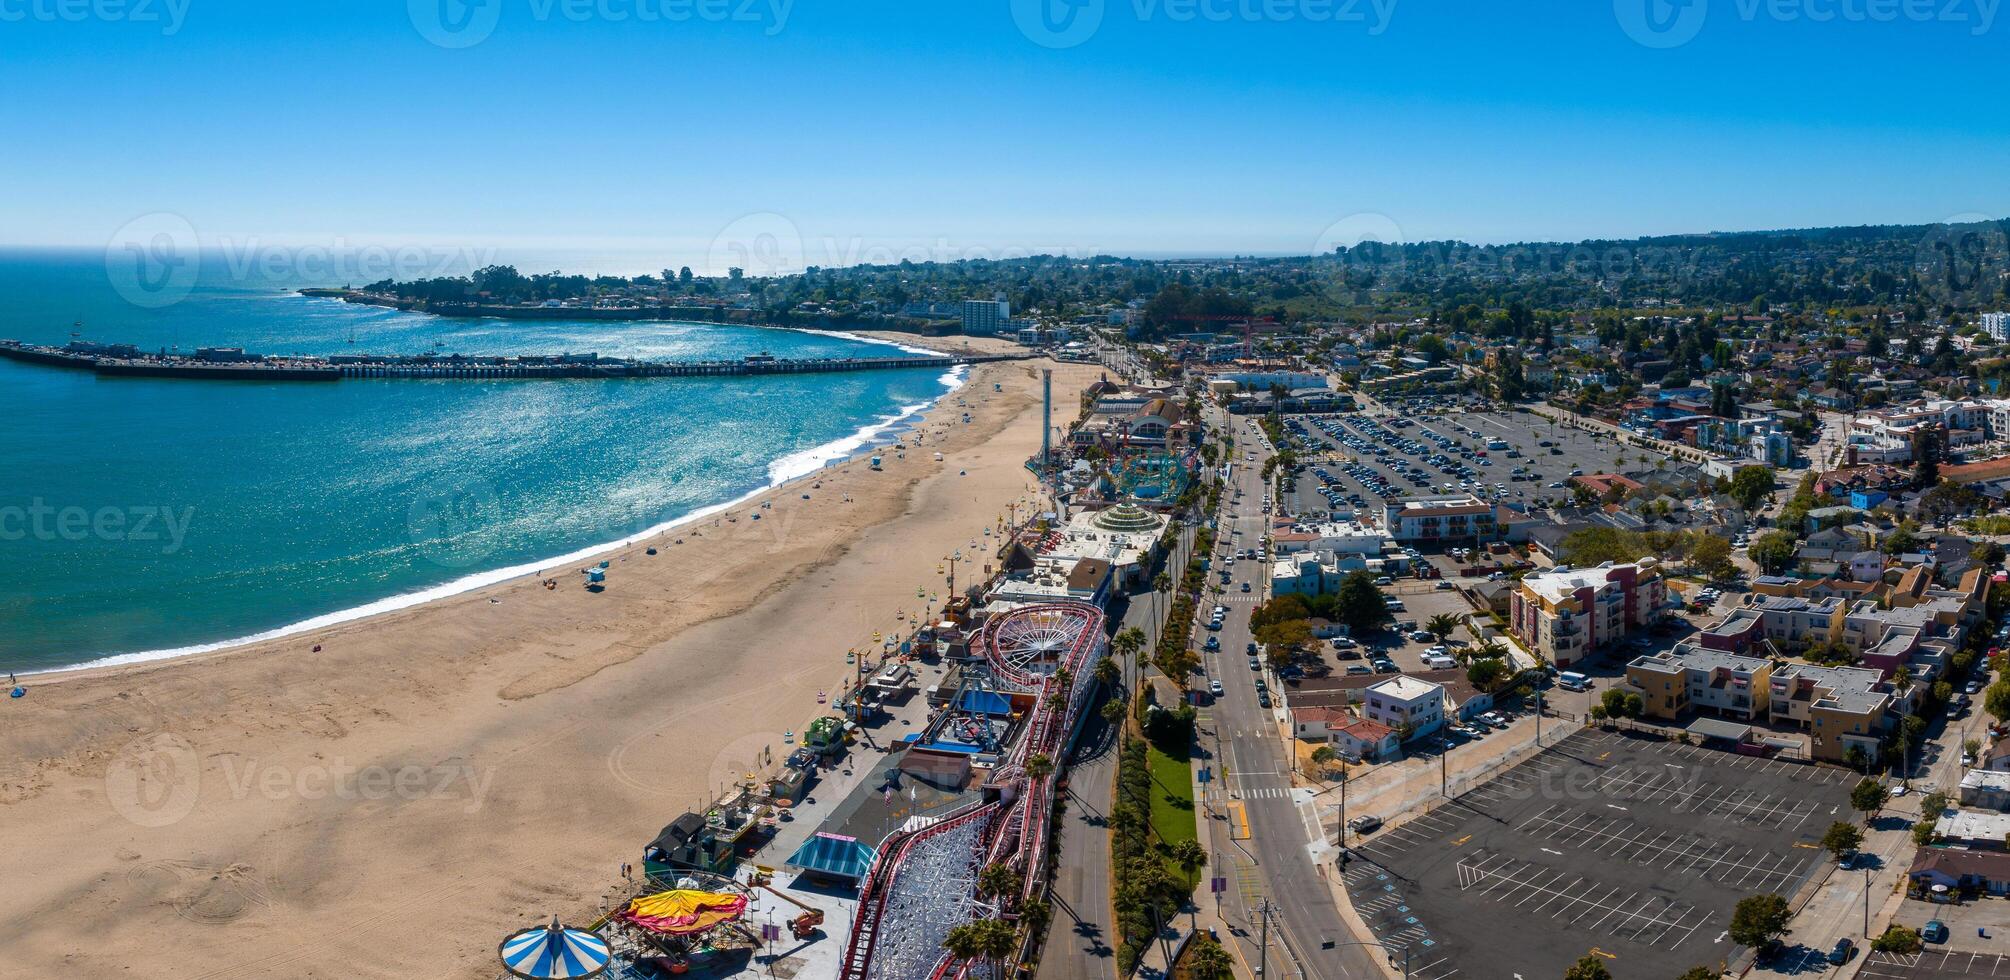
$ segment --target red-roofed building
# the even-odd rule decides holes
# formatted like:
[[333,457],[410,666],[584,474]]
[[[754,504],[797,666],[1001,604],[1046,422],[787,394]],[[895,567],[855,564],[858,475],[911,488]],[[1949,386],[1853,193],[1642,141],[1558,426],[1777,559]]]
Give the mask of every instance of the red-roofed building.
[[1368,720],[1355,720],[1330,730],[1329,742],[1342,757],[1352,760],[1378,761],[1387,758],[1393,758],[1400,750],[1400,744],[1396,730],[1386,725]]

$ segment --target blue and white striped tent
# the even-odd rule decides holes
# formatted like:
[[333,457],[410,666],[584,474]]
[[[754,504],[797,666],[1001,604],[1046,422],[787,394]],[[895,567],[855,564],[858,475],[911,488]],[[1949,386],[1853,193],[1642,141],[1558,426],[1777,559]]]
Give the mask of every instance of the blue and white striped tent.
[[558,978],[586,978],[598,976],[606,970],[612,956],[606,941],[594,932],[562,927],[555,918],[551,925],[525,929],[506,938],[499,947],[501,959],[511,974],[531,980],[554,980]]

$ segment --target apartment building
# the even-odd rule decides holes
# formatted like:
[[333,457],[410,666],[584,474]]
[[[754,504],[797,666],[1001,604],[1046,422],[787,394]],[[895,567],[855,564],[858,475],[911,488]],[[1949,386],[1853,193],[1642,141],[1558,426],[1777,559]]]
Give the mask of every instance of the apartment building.
[[1510,631],[1526,648],[1559,667],[1568,667],[1591,651],[1659,620],[1668,601],[1666,585],[1658,559],[1644,558],[1633,564],[1609,564],[1583,569],[1560,568],[1525,577],[1509,600]]
[[1882,671],[1865,667],[1828,667],[1793,663],[1776,671],[1770,680],[1770,721],[1776,725],[1798,728],[1810,733],[1813,758],[1838,763],[1847,761],[1851,747],[1859,749],[1867,760],[1874,761],[1895,699]]
[[1451,543],[1492,541],[1497,537],[1496,508],[1470,494],[1405,498],[1390,502],[1384,509],[1384,527],[1387,535],[1401,542],[1446,542]]
[[1409,738],[1413,738],[1434,732],[1443,724],[1445,695],[1441,685],[1409,676],[1398,675],[1368,687],[1363,696],[1363,716],[1368,720],[1401,732],[1408,725]]
[[1773,665],[1768,659],[1737,654],[1685,642],[1672,650],[1639,657],[1627,665],[1627,687],[1642,696],[1644,713],[1650,717],[1674,721],[1693,711],[1750,722],[1765,719],[1768,713]]

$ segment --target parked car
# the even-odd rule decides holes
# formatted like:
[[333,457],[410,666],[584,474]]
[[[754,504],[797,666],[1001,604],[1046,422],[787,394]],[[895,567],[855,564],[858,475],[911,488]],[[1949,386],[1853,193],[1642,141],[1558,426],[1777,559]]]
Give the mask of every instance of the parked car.
[[1936,944],[1945,943],[1949,936],[1949,929],[1942,921],[1937,920],[1929,920],[1921,930],[1921,937],[1923,941]]
[[1363,834],[1370,833],[1380,828],[1384,822],[1378,817],[1369,815],[1352,818],[1348,823],[1349,829],[1356,833]]
[[1216,652],[1220,650],[1220,643],[1218,637],[1209,636],[1204,645],[1204,649],[1209,652]]
[[1258,702],[1260,707],[1267,709],[1272,707],[1272,702],[1268,693],[1263,691],[1258,691]]
[[1224,693],[1224,689],[1222,683],[1218,680],[1210,683],[1210,693],[1216,697],[1221,697]]
[[1842,965],[1847,963],[1853,956],[1855,952],[1854,942],[1847,938],[1839,940],[1827,955],[1828,962],[1833,965]]

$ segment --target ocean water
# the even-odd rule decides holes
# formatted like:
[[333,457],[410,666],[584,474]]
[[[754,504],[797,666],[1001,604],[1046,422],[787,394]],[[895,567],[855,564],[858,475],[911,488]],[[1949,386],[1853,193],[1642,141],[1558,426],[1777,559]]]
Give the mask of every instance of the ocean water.
[[[958,380],[929,370],[770,377],[600,380],[345,380],[331,385],[102,378],[80,372],[0,361],[0,592],[0,671],[159,657],[405,604],[539,567],[729,503],[892,433]],[[784,358],[889,353],[889,347],[843,336],[705,324],[450,320],[297,296],[295,287],[338,283],[208,262],[184,294],[162,305],[109,277],[104,252],[0,251],[0,338],[62,344],[81,317],[86,339],[159,347],[238,346],[264,353],[583,352],[671,359],[736,358],[763,350]]]

